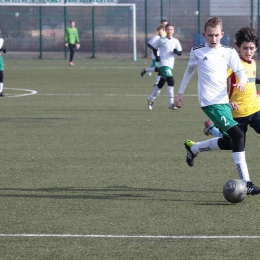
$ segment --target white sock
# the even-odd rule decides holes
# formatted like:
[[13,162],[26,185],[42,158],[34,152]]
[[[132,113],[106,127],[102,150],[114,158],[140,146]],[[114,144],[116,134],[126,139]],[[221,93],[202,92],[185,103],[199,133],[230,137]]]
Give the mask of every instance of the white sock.
[[157,85],[161,77],[162,76],[158,76],[157,74],[155,81],[155,83],[153,84]]
[[159,95],[161,91],[161,89],[159,89],[157,85],[153,88],[153,92],[152,93],[148,98],[149,101],[154,101],[155,100],[158,95],[159,97]]
[[247,164],[245,158],[245,151],[241,152],[233,152],[232,154],[235,165],[240,179],[244,182],[250,181],[250,179]]
[[155,67],[149,67],[145,69],[147,72],[154,72],[155,71]]
[[203,152],[215,150],[220,150],[220,149],[218,145],[218,141],[219,137],[215,137],[217,138],[213,138],[200,142],[198,142],[192,145],[191,150],[194,154],[198,154],[199,152]]
[[0,83],[0,94],[3,90],[3,83]]
[[167,88],[168,100],[168,104],[169,106],[173,105],[174,95],[174,87],[172,86],[168,86]]

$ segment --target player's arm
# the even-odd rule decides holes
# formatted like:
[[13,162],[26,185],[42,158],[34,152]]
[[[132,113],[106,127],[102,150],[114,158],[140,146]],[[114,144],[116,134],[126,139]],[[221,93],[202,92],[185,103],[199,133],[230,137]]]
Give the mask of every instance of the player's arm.
[[152,50],[154,50],[154,47],[149,43],[147,43],[147,47],[148,47]]
[[187,67],[183,76],[182,81],[180,87],[178,91],[178,94],[174,102],[177,107],[181,107],[182,104],[183,106],[183,95],[188,84],[195,71],[195,68],[197,64],[197,60],[193,50],[191,50],[190,57]]
[[76,43],[78,43],[78,45],[80,41],[78,31],[77,29],[76,33],[77,31],[76,36]]
[[183,55],[182,54],[182,48],[180,43],[178,39],[177,42],[176,46],[173,50],[173,53],[177,54],[179,56]]
[[156,40],[158,41],[153,42],[153,44],[150,43],[150,44],[152,48],[152,50],[157,62],[160,62],[160,56],[158,54],[158,50],[160,46],[160,39]]
[[177,56],[181,56],[182,55],[182,51],[177,51],[179,50],[175,49],[174,48],[173,53],[179,55]]
[[156,59],[156,62],[160,62],[160,56],[158,56],[158,50],[154,48],[153,49],[153,53]]
[[178,55],[179,56],[183,55],[182,54],[182,48],[180,42],[177,40],[176,48],[173,49],[173,53]]
[[0,51],[4,53],[8,52],[7,51],[6,49],[2,48],[1,47]]
[[256,77],[255,79],[255,83],[258,84],[260,84],[260,77]]
[[69,30],[67,27],[65,34],[64,43],[66,47],[68,47],[69,41]]
[[233,71],[236,75],[239,80],[239,82],[235,85],[233,85],[239,89],[239,91],[243,92],[245,89],[248,78],[245,72],[244,67],[237,53],[233,48],[230,57],[228,64],[228,65]]

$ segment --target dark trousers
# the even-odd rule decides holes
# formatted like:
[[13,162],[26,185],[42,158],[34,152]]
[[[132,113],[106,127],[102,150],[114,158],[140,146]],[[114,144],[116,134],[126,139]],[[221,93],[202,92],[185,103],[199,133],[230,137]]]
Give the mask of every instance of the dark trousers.
[[74,54],[75,44],[71,44],[69,43],[70,57],[70,62],[72,62],[74,57]]

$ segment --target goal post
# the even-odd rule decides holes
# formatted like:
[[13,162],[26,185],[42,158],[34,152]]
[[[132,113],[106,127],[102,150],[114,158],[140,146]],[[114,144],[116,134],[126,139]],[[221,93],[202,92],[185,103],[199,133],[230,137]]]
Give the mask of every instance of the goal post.
[[[60,26],[56,28],[54,23],[55,17],[50,16],[50,28],[48,44],[52,36],[54,43],[54,38],[60,37],[60,42],[55,43],[61,47],[64,40],[65,29],[68,25],[68,20],[72,19],[76,20],[76,27],[79,29],[82,19],[88,27],[93,21],[97,17],[101,24],[95,23],[96,28],[88,29],[88,43],[85,44],[89,51],[90,36],[94,42],[93,34],[96,35],[96,30],[99,31],[100,27],[110,35],[108,44],[105,37],[103,44],[107,46],[102,46],[102,40],[98,41],[104,54],[115,51],[118,55],[121,50],[119,47],[124,47],[128,45],[129,54],[132,52],[132,59],[136,62],[137,58],[136,15],[136,4],[128,3],[123,4],[113,3],[100,3],[100,0],[95,3],[83,3],[91,0],[67,0],[67,3],[58,3],[62,0],[48,0],[44,3],[42,0],[38,0],[39,3],[35,3],[37,0],[0,0],[0,14],[1,34],[3,38],[7,38],[5,42],[10,42],[11,51],[23,51],[27,48],[23,45],[27,45],[29,49],[25,51],[31,52],[29,46],[35,43],[31,49],[35,51],[39,50],[41,58],[41,51],[46,52],[41,47],[43,39],[43,32],[48,34],[47,29],[41,27],[48,25],[42,25],[43,12],[45,9],[52,11],[56,8],[60,8],[60,16],[64,16],[60,20]],[[101,11],[102,6],[106,10],[114,8],[118,9],[119,17],[115,24],[109,23],[109,17],[105,19],[104,17],[108,12],[112,20],[117,18],[117,12]],[[90,16],[93,15],[93,11],[86,14],[81,13],[87,8],[92,10],[96,9],[99,14],[90,20]],[[9,23],[3,14],[11,16]],[[67,15],[68,11],[73,8],[73,15]],[[82,47],[80,51],[84,53],[84,43]],[[85,33],[85,27],[79,30]],[[123,33],[124,26],[127,27]],[[114,50],[111,49],[114,44]],[[47,51],[51,50],[49,46]],[[24,13],[20,13],[22,9]],[[80,34],[80,42],[82,38]],[[77,9],[79,12],[77,16]],[[128,17],[123,18],[124,15]]]

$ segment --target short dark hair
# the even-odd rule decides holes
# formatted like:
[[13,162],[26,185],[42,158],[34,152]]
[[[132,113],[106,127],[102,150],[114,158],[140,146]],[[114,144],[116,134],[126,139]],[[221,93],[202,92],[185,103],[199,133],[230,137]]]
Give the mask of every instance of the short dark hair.
[[168,22],[168,21],[164,19],[162,19],[161,22],[162,23],[166,22],[167,24]]
[[170,26],[174,27],[174,25],[170,23],[169,23],[165,26],[165,30],[166,29]]
[[236,32],[235,37],[236,40],[235,45],[239,47],[241,46],[243,42],[252,42],[254,43],[256,48],[258,47],[258,42],[259,38],[256,32],[252,27],[246,27],[248,26],[244,27],[243,27]]

